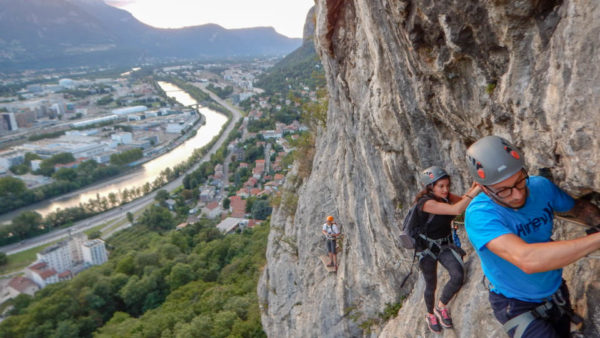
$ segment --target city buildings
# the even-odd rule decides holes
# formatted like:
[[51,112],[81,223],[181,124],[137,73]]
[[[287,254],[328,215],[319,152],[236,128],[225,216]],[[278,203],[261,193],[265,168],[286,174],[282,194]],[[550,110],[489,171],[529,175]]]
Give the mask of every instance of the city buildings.
[[43,288],[47,285],[70,279],[76,274],[91,266],[102,264],[108,260],[108,256],[106,250],[104,241],[99,239],[88,240],[84,234],[72,235],[69,240],[65,240],[46,248],[37,254],[37,261],[33,264],[26,268],[26,277],[35,283],[39,288]]
[[68,241],[62,241],[58,243],[48,247],[43,250],[37,254],[37,258],[39,262],[43,262],[47,263],[48,267],[54,269],[56,272],[61,273],[67,270],[70,270],[73,266],[73,261],[70,247]]
[[4,130],[7,131],[14,131],[18,130],[18,127],[14,112],[13,114],[12,112],[9,113],[0,113],[0,131]]
[[10,280],[7,290],[9,298],[13,298],[21,294],[26,294],[31,296],[35,295],[33,294],[40,289],[38,285],[34,283],[31,279],[23,276],[18,276]]
[[86,264],[93,265],[100,265],[106,262],[108,259],[104,241],[100,239],[92,239],[84,242],[81,246],[82,251],[83,255],[83,260]]
[[234,231],[239,228],[240,229],[247,227],[249,220],[244,218],[230,217],[228,217],[217,225],[217,227],[221,232],[226,234]]

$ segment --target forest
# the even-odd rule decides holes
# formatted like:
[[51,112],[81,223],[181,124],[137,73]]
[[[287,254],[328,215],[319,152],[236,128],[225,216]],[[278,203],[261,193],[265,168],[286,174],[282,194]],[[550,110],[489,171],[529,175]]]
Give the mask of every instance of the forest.
[[264,264],[269,227],[268,223],[227,235],[221,234],[215,227],[215,221],[203,219],[180,230],[174,230],[176,221],[166,209],[155,205],[143,214],[133,227],[118,233],[106,242],[111,255],[108,262],[80,273],[73,280],[50,285],[36,293],[34,297],[20,295],[14,300],[11,315],[0,324],[0,337],[231,337],[266,337],[261,326],[259,306],[256,293],[257,280]]

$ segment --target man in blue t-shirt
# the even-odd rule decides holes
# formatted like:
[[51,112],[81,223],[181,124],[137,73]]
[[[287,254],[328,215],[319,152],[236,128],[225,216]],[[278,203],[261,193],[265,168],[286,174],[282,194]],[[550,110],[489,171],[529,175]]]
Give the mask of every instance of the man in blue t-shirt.
[[588,201],[575,200],[547,179],[536,176],[529,177],[524,167],[524,161],[520,152],[505,139],[495,136],[488,136],[474,143],[467,151],[468,167],[485,194],[479,194],[466,209],[466,229],[470,240],[479,255],[483,271],[490,283],[490,302],[496,316],[511,337],[561,337],[569,335],[570,321],[576,317],[570,306],[568,290],[562,279],[562,268],[600,248],[600,233],[566,241],[551,241],[554,212],[563,213],[575,217],[590,225],[600,224],[600,210]]

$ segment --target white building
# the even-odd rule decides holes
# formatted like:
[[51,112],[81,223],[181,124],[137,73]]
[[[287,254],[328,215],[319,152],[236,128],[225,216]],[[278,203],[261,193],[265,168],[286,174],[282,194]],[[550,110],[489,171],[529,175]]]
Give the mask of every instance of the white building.
[[264,130],[266,131],[261,131],[261,133],[265,139],[277,138],[276,139],[282,138],[282,133],[274,130]]
[[239,100],[242,101],[243,101],[255,95],[253,92],[244,92],[239,94]]
[[65,132],[65,136],[72,137],[91,136],[93,136],[98,135],[99,131],[99,130],[95,128],[96,129],[80,130],[70,130]]
[[184,124],[174,123],[168,123],[166,129],[166,133],[175,133],[179,134],[184,130],[185,126]]
[[37,254],[38,261],[47,263],[49,267],[55,270],[59,273],[61,273],[72,268],[73,265],[72,262],[71,250],[68,241],[62,241],[46,248],[41,252]]
[[83,243],[82,247],[83,257],[84,262],[93,265],[98,265],[102,264],[108,260],[107,254],[104,241],[100,239],[92,239],[94,240],[89,240]]
[[43,288],[47,285],[59,282],[58,274],[55,269],[49,267],[46,262],[37,262],[32,265],[26,268],[26,276],[34,282],[41,288]]
[[133,138],[132,133],[128,132],[120,132],[111,135],[111,139],[118,142],[120,144],[131,144],[133,140]]
[[31,160],[30,164],[31,168],[32,171],[36,171],[40,169],[40,167],[42,160]]
[[10,151],[1,152],[0,155],[0,164],[6,167],[9,167],[22,164],[24,161],[25,155],[24,157],[24,152],[19,151],[9,150]]
[[145,112],[148,108],[145,106],[131,106],[133,107],[128,107],[116,109],[112,110],[112,114],[119,115],[129,115],[129,114]]
[[214,200],[216,194],[215,187],[213,186],[209,186],[207,187],[201,187],[200,197],[200,201],[205,202],[209,202],[213,200]]
[[39,290],[39,286],[35,284],[32,280],[26,277],[18,276],[11,279],[9,283],[6,291],[8,292],[8,298],[14,298],[21,294],[25,294],[33,296],[35,292]]
[[68,136],[64,136],[59,139],[53,141],[49,141],[42,144],[24,144],[18,147],[18,149],[24,152],[31,152],[37,154],[43,158],[47,158],[57,154],[67,152],[72,154],[76,159],[83,158],[92,158],[97,155],[104,153],[107,147],[105,144],[101,143],[99,138],[95,137],[86,137],[82,136],[78,137]]
[[248,226],[248,219],[229,217],[227,218],[217,225],[217,228],[223,233],[228,233],[232,232],[236,229],[238,228],[242,229]]
[[110,116],[106,116],[87,120],[78,122],[71,123],[71,126],[75,128],[85,127],[85,126],[102,123],[112,121],[119,119],[119,115],[108,115]]
[[54,111],[57,115],[61,116],[65,114],[65,108],[63,103],[55,103],[51,105],[50,109]]
[[87,235],[82,232],[72,235],[70,242],[69,240],[69,245],[71,252],[71,256],[73,264],[77,264],[84,261],[83,252],[83,246],[87,239]]
[[66,78],[62,79],[60,79],[58,83],[59,85],[60,86],[64,88],[71,89],[75,87],[76,86],[76,82],[74,80]]
[[5,128],[0,128],[0,130],[4,129],[9,131],[13,131],[18,130],[18,125],[16,121],[15,114],[11,112],[9,113],[1,113],[0,116],[0,125],[4,127]]
[[158,115],[158,111],[146,111],[145,113],[145,117],[147,118],[152,117],[157,117]]
[[219,202],[215,201],[209,203],[202,209],[202,213],[206,215],[206,217],[211,218],[209,219],[214,219],[220,216],[223,211]]

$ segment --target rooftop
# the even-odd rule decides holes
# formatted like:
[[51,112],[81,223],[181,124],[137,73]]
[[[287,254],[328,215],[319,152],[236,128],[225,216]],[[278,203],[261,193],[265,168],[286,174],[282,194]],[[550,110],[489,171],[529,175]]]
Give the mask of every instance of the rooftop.
[[91,239],[93,240],[88,240],[83,243],[84,246],[88,247],[92,247],[97,245],[104,244],[104,241],[100,239]]
[[46,267],[47,265],[47,263],[42,261],[34,264],[28,267],[31,270],[40,270]]
[[226,233],[233,231],[240,223],[246,223],[249,221],[243,218],[227,217],[229,218],[227,218],[217,225],[217,227],[221,232]]
[[24,292],[29,288],[33,287],[38,288],[36,284],[28,278],[21,276],[17,276],[10,280],[9,284],[8,285],[19,292]]

